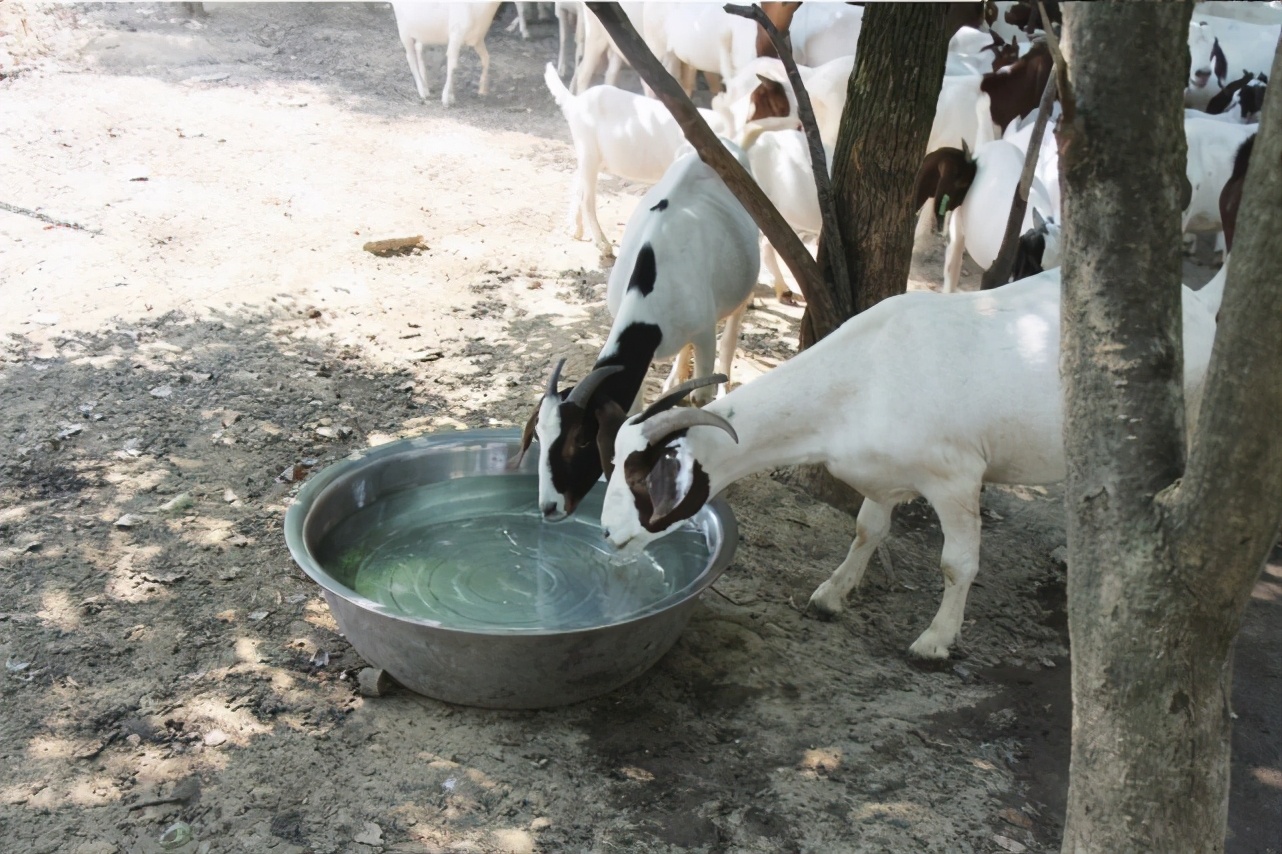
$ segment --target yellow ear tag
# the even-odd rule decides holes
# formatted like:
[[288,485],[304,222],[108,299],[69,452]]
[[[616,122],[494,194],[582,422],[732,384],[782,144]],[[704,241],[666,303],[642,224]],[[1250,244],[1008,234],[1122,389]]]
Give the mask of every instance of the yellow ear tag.
[[950,198],[949,194],[944,194],[940,200],[938,208],[938,215],[941,216],[945,215]]

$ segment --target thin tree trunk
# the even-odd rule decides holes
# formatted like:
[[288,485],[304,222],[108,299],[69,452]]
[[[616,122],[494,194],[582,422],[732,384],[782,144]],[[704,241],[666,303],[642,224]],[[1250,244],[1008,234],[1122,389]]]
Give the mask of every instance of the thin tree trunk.
[[[1180,191],[1185,155],[1182,94],[1191,3],[1065,3],[1065,110],[1059,135],[1065,229],[1061,363],[1064,384],[1069,530],[1069,626],[1072,643],[1073,731],[1070,790],[1062,850],[1067,854],[1094,852],[1223,852],[1226,827],[1230,722],[1231,646],[1253,581],[1275,533],[1282,502],[1282,446],[1275,431],[1282,416],[1282,349],[1276,327],[1282,312],[1282,264],[1267,244],[1282,226],[1282,96],[1270,91],[1240,213],[1243,238],[1235,251],[1207,387],[1186,472],[1180,305]],[[1145,50],[1133,50],[1134,33],[1145,33]]]
[[[834,158],[834,182],[837,188],[838,214],[852,293],[850,303],[856,313],[906,288],[911,260],[915,212],[911,209],[915,177],[923,159],[942,84],[948,38],[955,29],[956,3],[880,3],[866,5],[855,68],[849,85]],[[803,346],[825,336],[848,318],[827,314],[823,306],[808,305],[806,314],[814,339],[808,339],[803,325]],[[820,238],[819,263],[827,268],[829,244]]]
[[[1009,282],[1020,235],[1020,227],[1025,216],[1032,183],[1044,135],[1054,103],[1057,86],[1056,76],[1052,73],[1047,82],[1039,106],[1039,113],[1032,131],[1020,180],[1012,204],[998,255],[981,279],[981,289],[991,289]],[[1055,212],[1047,211],[1048,216]]]

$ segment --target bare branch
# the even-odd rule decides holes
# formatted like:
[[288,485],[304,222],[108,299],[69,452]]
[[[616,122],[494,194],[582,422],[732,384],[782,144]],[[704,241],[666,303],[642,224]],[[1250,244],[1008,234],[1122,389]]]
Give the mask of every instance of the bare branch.
[[1063,111],[1065,122],[1071,122],[1075,116],[1076,102],[1068,79],[1067,68],[1059,43],[1059,39],[1047,14],[1043,0],[1038,0],[1038,6],[1044,27],[1048,47],[1053,58],[1055,73],[1058,78],[1058,89]]
[[998,256],[982,277],[981,289],[989,289],[1005,284],[1010,281],[1012,267],[1020,234],[1020,230],[1027,208],[1028,199],[1041,146],[1057,90],[1057,77],[1053,73],[1048,79],[1038,108],[1039,112],[1029,142],[1021,175],[1012,204]]

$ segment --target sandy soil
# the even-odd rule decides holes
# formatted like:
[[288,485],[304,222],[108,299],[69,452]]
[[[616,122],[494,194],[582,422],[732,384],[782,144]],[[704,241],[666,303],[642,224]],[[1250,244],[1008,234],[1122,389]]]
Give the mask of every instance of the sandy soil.
[[[434,429],[523,424],[554,359],[568,355],[567,376],[582,376],[608,330],[603,269],[591,244],[571,241],[564,230],[573,157],[564,123],[540,77],[556,50],[555,24],[535,23],[529,42],[502,30],[513,13],[506,5],[491,35],[491,95],[477,98],[478,62],[465,54],[453,110],[418,102],[387,5],[208,5],[210,18],[189,22],[174,5],[62,6],[0,4],[0,300],[0,659],[0,837],[11,852],[835,852],[1056,851],[1067,775],[1068,707],[1062,520],[1054,490],[987,490],[983,565],[955,659],[923,669],[905,654],[938,605],[938,523],[920,502],[899,511],[888,554],[838,621],[818,622],[797,609],[846,553],[853,519],[795,490],[777,472],[746,479],[728,492],[743,531],[736,561],[668,656],[637,682],[598,700],[544,712],[497,712],[449,706],[402,690],[367,699],[353,685],[364,663],[340,634],[315,586],[291,564],[281,533],[282,514],[299,486],[281,474],[316,470],[360,447]],[[1241,647],[1231,852],[1282,850],[1278,562],[1262,580]],[[762,373],[795,351],[798,309],[778,306],[763,286],[734,366],[740,381]],[[604,180],[601,219],[616,240],[643,187]],[[421,234],[428,248],[417,255],[381,259],[362,251],[364,241]],[[939,245],[919,257],[917,287],[938,283]],[[162,850],[180,822],[192,839]]]

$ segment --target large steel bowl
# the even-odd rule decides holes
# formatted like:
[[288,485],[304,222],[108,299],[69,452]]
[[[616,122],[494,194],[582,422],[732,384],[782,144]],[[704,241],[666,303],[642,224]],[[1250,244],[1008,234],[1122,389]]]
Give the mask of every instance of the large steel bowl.
[[519,451],[520,435],[514,428],[448,432],[398,441],[360,452],[319,472],[304,485],[285,517],[286,542],[295,561],[320,587],[344,635],[369,663],[384,670],[410,690],[451,703],[492,708],[539,708],[578,702],[610,691],[643,674],[669,650],[689,619],[700,592],[712,584],[731,563],[737,541],[737,528],[731,509],[720,499],[708,503],[691,522],[703,535],[707,550],[706,565],[692,583],[663,600],[655,610],[623,621],[574,630],[502,629],[478,631],[407,617],[361,595],[336,579],[316,558],[317,546],[327,533],[361,509],[405,489],[461,477],[527,475],[536,471],[536,454],[528,453],[518,469],[508,467]]

